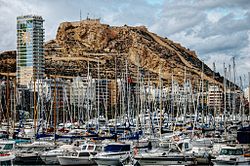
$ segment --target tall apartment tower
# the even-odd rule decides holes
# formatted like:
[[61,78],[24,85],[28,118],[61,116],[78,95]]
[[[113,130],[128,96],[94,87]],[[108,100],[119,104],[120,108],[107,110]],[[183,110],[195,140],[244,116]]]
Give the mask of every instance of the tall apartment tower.
[[27,15],[25,16],[21,16],[17,17],[17,46],[16,69],[17,67],[16,73],[17,83],[19,87],[27,87],[27,85],[35,80],[39,80],[44,78],[45,65],[44,52],[43,43],[44,45],[44,38],[43,19],[41,16]]

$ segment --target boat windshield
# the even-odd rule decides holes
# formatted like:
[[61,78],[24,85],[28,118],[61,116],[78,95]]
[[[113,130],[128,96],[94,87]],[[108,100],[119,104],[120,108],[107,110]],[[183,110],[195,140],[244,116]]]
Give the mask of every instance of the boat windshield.
[[94,149],[94,145],[88,145],[88,149],[86,150],[93,150]]
[[243,150],[241,149],[223,149],[220,151],[220,155],[242,155],[243,154]]
[[82,145],[82,150],[86,150],[86,146],[87,147],[85,144],[83,147]]
[[12,150],[13,148],[13,144],[6,144],[3,149],[4,150]]
[[96,151],[101,151],[102,150],[102,146],[96,146]]
[[37,152],[42,151],[46,150],[46,148],[44,147],[36,147],[35,146],[34,151],[39,151]]

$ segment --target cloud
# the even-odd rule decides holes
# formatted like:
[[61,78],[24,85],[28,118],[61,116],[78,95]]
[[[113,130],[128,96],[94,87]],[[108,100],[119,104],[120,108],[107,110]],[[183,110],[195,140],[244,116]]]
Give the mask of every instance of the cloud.
[[159,14],[158,21],[149,28],[154,31],[175,41],[197,52],[200,59],[202,59],[212,68],[213,62],[216,62],[219,70],[223,76],[223,63],[232,64],[232,57],[235,57],[239,75],[250,71],[249,59],[250,43],[250,35],[249,37],[250,29],[250,1],[244,0],[235,1],[233,0],[208,0],[204,1],[194,0],[182,0],[174,1],[168,0],[170,1],[165,1],[164,6]]

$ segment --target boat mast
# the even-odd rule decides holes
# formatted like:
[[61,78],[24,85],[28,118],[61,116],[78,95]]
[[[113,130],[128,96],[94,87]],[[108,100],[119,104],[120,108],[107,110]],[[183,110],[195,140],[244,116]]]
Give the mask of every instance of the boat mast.
[[57,91],[56,93],[57,89],[57,80],[56,82],[57,76],[55,76],[54,79],[54,108],[53,106],[54,110],[54,141],[56,141],[56,126],[57,128],[56,123],[57,117],[56,112],[57,114],[56,110],[57,98],[57,93],[56,95]]
[[37,109],[36,94],[36,79],[34,75],[33,80],[33,85],[34,89],[33,90],[33,94],[34,108],[34,133],[36,137],[37,120]]
[[174,84],[173,73],[173,69],[171,72],[171,112],[170,113],[171,117],[170,115],[171,121],[171,127],[173,131],[174,129],[173,122],[174,108],[174,98],[175,100],[174,91]]
[[224,73],[224,110],[223,114],[224,118],[223,121],[224,119],[224,127],[227,127],[225,126],[226,122],[226,97],[227,99],[226,91],[226,87],[227,89],[226,84],[226,72],[227,70],[225,66],[225,62],[223,65]]
[[7,116],[6,114],[7,120],[7,133],[9,136],[9,71],[7,74],[6,90],[6,110]]
[[215,124],[215,118],[217,115],[217,111],[216,107],[217,101],[217,97],[215,97],[216,93],[215,91],[216,91],[215,76],[216,69],[215,62],[213,62],[213,97],[214,97],[213,101],[214,111],[213,109],[214,113],[213,111],[214,121]]
[[162,63],[160,64],[159,75],[159,81],[160,95],[160,102],[159,100],[160,104],[160,131],[159,129],[160,133],[160,138],[162,138],[162,120],[163,122],[162,115],[162,81],[161,74],[162,70],[161,72],[162,68]]
[[201,97],[202,97],[201,101],[202,113],[202,125],[204,125],[204,77],[203,79],[204,75],[204,72],[203,74],[204,70],[204,63],[202,60],[202,66],[201,79],[202,79],[201,82],[202,93]]
[[[117,112],[118,104],[117,97],[118,93],[117,95],[117,88],[118,90],[117,85],[117,53],[115,56],[115,111],[114,115],[115,123],[115,133],[117,133]],[[118,139],[114,140],[117,141],[117,140]]]
[[97,130],[98,134],[99,132],[99,123],[100,109],[100,68],[99,64],[100,66],[99,61],[99,56],[98,58],[98,77],[97,82],[98,80],[97,85],[98,83],[97,87],[98,85],[97,91],[98,89],[98,93],[97,98],[98,96],[97,101],[97,127],[98,125]]
[[[228,109],[230,113],[232,113],[231,110],[232,112],[231,103],[231,66],[229,63],[228,70],[228,75],[227,76],[229,81],[228,86],[228,93],[229,91],[228,96]],[[233,115],[233,121],[234,119],[234,113]]]
[[249,116],[250,110],[250,72],[248,72],[248,103],[249,105],[248,110],[249,108],[247,119],[247,121]]
[[185,65],[184,79],[184,86],[183,84],[184,88],[184,107],[183,114],[182,114],[184,119],[184,123],[186,119],[187,107],[187,87],[186,72],[186,67]]
[[109,82],[107,76],[107,70],[106,72],[106,82],[105,89],[106,93],[104,94],[106,94],[105,101],[106,99],[105,106],[105,118],[106,124],[105,125],[109,124],[108,123],[108,88]]
[[65,93],[65,87],[63,87],[62,91],[63,89],[63,110],[62,108],[63,114],[63,128],[65,128],[66,117],[65,114],[66,110],[65,109],[65,101],[66,103],[65,98],[66,98]]
[[235,63],[235,57],[233,57],[233,93],[232,108],[232,113],[234,117],[235,115],[236,101],[235,102],[236,98],[236,92],[235,94],[236,86],[235,88],[236,80],[236,70],[235,66],[236,68]]
[[92,91],[88,89],[91,89],[90,85],[91,81],[90,81],[89,66],[89,58],[88,56],[87,67],[87,91],[86,89],[87,93],[87,129],[89,129],[89,123],[90,119],[89,106],[90,108],[89,103],[90,95],[88,94]]
[[128,81],[130,81],[128,77],[128,62],[126,57],[126,87],[127,97],[126,95],[127,99],[127,109],[128,121],[130,124],[130,119],[129,119],[131,115],[130,114],[130,93],[129,86],[130,82]]
[[244,99],[244,95],[242,91],[243,91],[243,87],[242,78],[241,76],[239,77],[240,81],[241,94],[240,99],[240,110],[239,111],[241,112],[239,112],[241,120],[242,124],[243,123],[244,109],[244,101],[243,103]]
[[140,82],[139,84],[140,76],[141,76],[140,73],[140,63],[139,54],[137,57],[137,76],[136,87],[136,91],[138,91],[135,101],[137,102],[136,105],[137,103],[136,114],[136,118],[137,116],[136,121],[136,131],[140,130],[139,129],[139,125],[140,115],[139,117],[140,113]]
[[17,95],[16,91],[17,92],[16,84],[17,86],[16,82],[16,78],[14,78],[14,97],[13,95],[14,100],[13,103],[14,107],[12,108],[14,108],[13,115],[13,129],[15,127],[16,117],[16,93]]

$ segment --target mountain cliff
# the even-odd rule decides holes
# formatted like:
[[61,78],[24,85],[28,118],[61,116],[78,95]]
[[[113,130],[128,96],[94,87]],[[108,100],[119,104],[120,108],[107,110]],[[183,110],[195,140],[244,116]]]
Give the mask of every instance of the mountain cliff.
[[217,72],[215,75],[215,81],[213,78],[213,71],[204,63],[204,72],[202,73],[202,61],[200,61],[194,51],[185,48],[179,44],[148,31],[145,26],[135,27],[126,26],[118,27],[110,26],[105,24],[101,24],[98,20],[91,20],[90,19],[77,22],[64,22],[60,24],[57,32],[56,39],[50,41],[45,44],[46,66],[46,71],[47,73],[72,76],[73,75],[83,75],[87,73],[87,68],[88,61],[90,66],[89,69],[91,74],[96,76],[99,61],[100,72],[103,77],[107,76],[113,78],[115,77],[115,73],[119,78],[124,73],[127,65],[129,73],[135,77],[138,75],[138,65],[140,71],[145,71],[142,73],[153,80],[158,80],[159,73],[164,80],[170,80],[173,72],[174,79],[181,83],[184,79],[185,72],[186,74],[186,78],[190,80],[194,83],[201,78],[201,74],[204,79],[210,82],[216,82],[221,85],[222,79]]

